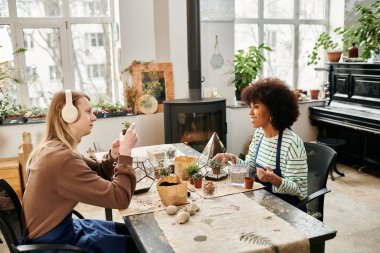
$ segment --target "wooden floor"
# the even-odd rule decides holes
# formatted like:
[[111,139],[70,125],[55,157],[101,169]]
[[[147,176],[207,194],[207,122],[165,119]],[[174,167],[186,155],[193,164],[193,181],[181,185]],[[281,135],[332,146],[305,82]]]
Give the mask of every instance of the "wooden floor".
[[[380,201],[377,200],[380,196],[380,178],[371,175],[343,165],[338,165],[338,169],[346,174],[344,178],[337,175],[334,182],[329,177],[328,186],[332,191],[326,195],[325,202],[325,217],[324,222],[338,231],[336,238],[327,241],[325,253],[376,253],[380,252],[380,245],[379,241],[380,235]],[[105,215],[104,208],[95,207],[79,203],[76,209],[82,213],[86,218],[105,219]],[[113,210],[113,215],[114,221],[123,222],[123,221],[117,210]],[[0,252],[8,252],[4,244],[0,244]]]

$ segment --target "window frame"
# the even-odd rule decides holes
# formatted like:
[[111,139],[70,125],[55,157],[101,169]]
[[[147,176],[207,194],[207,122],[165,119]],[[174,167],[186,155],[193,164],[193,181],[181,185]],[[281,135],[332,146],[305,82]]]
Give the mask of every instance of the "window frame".
[[[62,63],[63,89],[70,89],[75,90],[75,78],[74,61],[73,57],[68,57],[73,55],[72,33],[70,27],[77,24],[109,24],[111,28],[111,49],[110,47],[111,56],[110,60],[113,66],[111,69],[111,76],[115,76],[116,57],[115,54],[119,37],[116,33],[116,25],[114,5],[114,0],[110,0],[109,9],[110,16],[94,17],[70,17],[69,0],[62,0],[62,15],[58,17],[17,17],[16,0],[8,0],[8,5],[9,17],[0,17],[0,25],[10,25],[12,45],[14,50],[18,48],[24,47],[23,29],[44,28],[51,29],[59,29],[60,36],[61,40],[60,44]],[[16,95],[18,104],[24,105],[30,108],[29,97],[29,90],[27,85],[18,85]],[[22,70],[23,74],[23,79],[27,81],[26,70],[26,60],[24,55],[19,55],[14,58],[15,66]],[[112,92],[111,96],[113,101],[110,102],[118,101],[122,97],[119,93],[119,81],[112,77]]]
[[[329,31],[330,5],[330,0],[324,0],[325,11],[324,19],[299,19],[300,0],[294,0],[293,13],[293,19],[282,19],[264,18],[264,0],[258,0],[258,18],[239,18],[235,16],[235,24],[243,24],[258,25],[258,44],[264,43],[264,25],[273,24],[280,24],[292,25],[294,26],[293,43],[292,58],[293,56],[293,81],[292,88],[298,89],[299,71],[299,67],[298,63],[299,59],[299,29],[300,25],[321,25],[325,27],[325,31]],[[235,47],[235,51],[237,50]],[[307,61],[307,59],[304,60]]]

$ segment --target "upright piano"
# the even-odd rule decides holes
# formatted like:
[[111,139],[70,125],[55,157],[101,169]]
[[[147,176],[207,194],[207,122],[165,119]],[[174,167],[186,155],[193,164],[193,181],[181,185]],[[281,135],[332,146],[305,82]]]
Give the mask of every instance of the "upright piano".
[[354,165],[364,166],[373,169],[376,174],[380,173],[380,64],[362,63],[332,63],[328,64],[329,78],[329,91],[330,95],[327,105],[319,107],[310,107],[310,119],[312,124],[318,126],[319,131],[318,133],[319,137],[328,138],[337,138],[345,140],[346,144],[341,147],[338,151],[338,160]]

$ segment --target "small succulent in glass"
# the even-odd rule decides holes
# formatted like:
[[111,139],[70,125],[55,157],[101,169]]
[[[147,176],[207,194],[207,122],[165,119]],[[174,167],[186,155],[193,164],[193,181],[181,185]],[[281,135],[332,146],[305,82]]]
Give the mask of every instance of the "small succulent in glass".
[[124,127],[123,131],[122,129],[123,135],[124,135],[132,123],[133,122],[128,121],[124,121],[122,124]]
[[221,168],[222,170],[223,165],[219,159],[218,158],[214,158],[216,159],[211,160],[209,164],[210,168],[211,168],[214,175],[216,175],[220,174]]

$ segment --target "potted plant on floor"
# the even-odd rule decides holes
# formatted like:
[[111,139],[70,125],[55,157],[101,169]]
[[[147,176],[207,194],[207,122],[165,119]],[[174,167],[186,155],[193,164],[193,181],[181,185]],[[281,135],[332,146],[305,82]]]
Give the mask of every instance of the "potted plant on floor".
[[241,91],[255,80],[259,73],[262,69],[262,65],[266,60],[263,54],[263,50],[272,51],[272,49],[263,43],[258,46],[259,47],[253,46],[248,47],[247,51],[241,49],[235,54],[234,59],[235,69],[234,67],[235,78],[233,82],[235,86],[235,92],[236,100],[241,101]]

